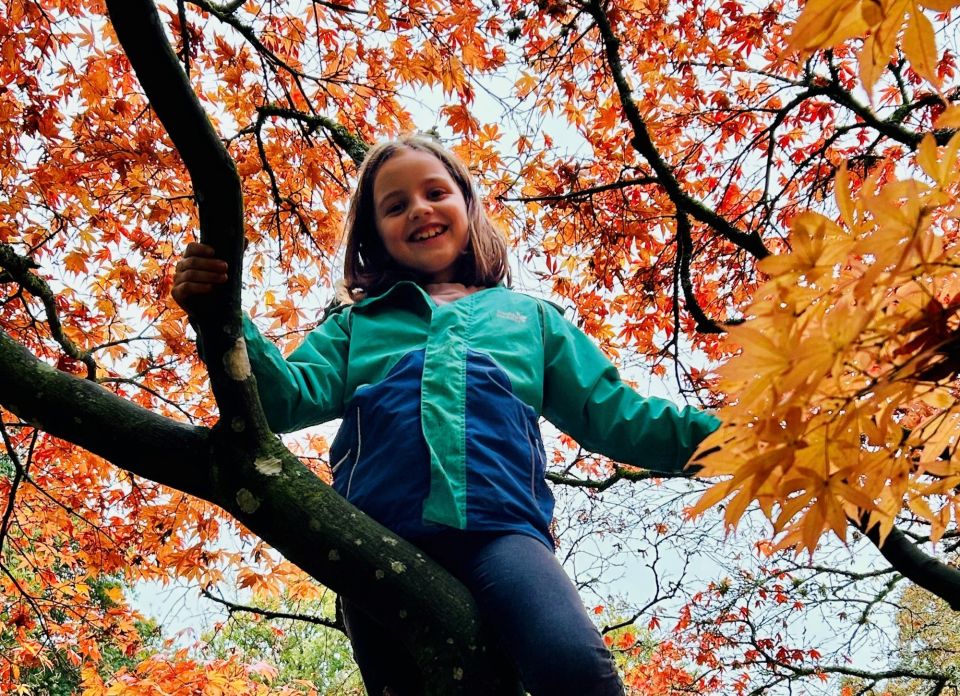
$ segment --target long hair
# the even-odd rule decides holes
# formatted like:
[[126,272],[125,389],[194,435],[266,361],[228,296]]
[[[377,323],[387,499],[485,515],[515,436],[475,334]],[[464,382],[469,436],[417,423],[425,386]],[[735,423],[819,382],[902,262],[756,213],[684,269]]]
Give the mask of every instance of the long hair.
[[509,284],[510,278],[505,239],[492,223],[480,202],[468,168],[454,155],[428,136],[408,135],[395,140],[376,145],[369,150],[359,170],[357,187],[350,201],[346,222],[346,249],[343,268],[344,284],[352,299],[380,294],[400,280],[423,281],[421,275],[400,265],[390,257],[385,248],[376,227],[374,197],[374,183],[381,166],[398,152],[408,149],[431,154],[441,162],[461,191],[466,204],[468,224],[468,241],[466,250],[456,265],[454,280],[465,285],[492,287],[503,281]]

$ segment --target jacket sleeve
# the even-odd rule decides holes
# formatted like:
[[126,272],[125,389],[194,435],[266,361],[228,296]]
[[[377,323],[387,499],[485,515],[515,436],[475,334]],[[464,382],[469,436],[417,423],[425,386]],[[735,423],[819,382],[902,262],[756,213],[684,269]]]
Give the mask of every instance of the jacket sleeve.
[[289,432],[333,419],[341,416],[349,350],[349,319],[347,311],[330,315],[286,359],[273,343],[263,337],[248,317],[243,317],[243,331],[252,370],[256,379],[258,391],[269,425],[275,433]]
[[701,441],[721,424],[718,418],[692,407],[679,408],[669,401],[653,397],[642,397],[622,381],[617,370],[593,342],[551,306],[541,303],[544,332],[544,417],[588,449],[624,463],[664,473],[680,473]]

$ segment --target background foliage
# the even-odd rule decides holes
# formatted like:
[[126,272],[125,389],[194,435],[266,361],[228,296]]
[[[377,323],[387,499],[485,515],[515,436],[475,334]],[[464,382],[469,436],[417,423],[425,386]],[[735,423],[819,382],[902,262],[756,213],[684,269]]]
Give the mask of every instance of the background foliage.
[[[552,294],[629,374],[661,381],[693,403],[718,408],[725,422],[699,483],[651,481],[648,473],[588,455],[563,436],[556,440],[550,477],[563,504],[556,525],[560,550],[637,693],[770,693],[776,689],[831,693],[957,693],[956,642],[940,641],[954,616],[904,577],[956,604],[958,583],[957,344],[957,12],[952,1],[741,2],[730,0],[444,3],[427,0],[281,3],[193,1],[160,3],[164,24],[195,89],[217,125],[242,178],[247,241],[245,303],[262,328],[287,349],[318,323],[333,295],[344,206],[364,144],[416,129],[433,129],[471,166],[486,193],[486,204],[511,241],[519,289]],[[276,611],[333,616],[321,589],[213,506],[117,469],[12,414],[17,395],[6,393],[2,412],[0,690],[27,693],[309,693],[354,688],[335,627],[279,624]],[[184,317],[168,297],[174,263],[199,226],[189,177],[130,69],[99,1],[13,0],[0,3],[0,328],[43,360],[179,421],[212,426],[217,414]],[[258,614],[240,612],[198,645],[183,646],[140,617],[126,600],[126,589],[144,580],[187,583],[212,597],[257,598]],[[290,443],[319,477],[329,476],[324,434],[310,433]],[[303,631],[313,657],[293,656],[283,638]]]

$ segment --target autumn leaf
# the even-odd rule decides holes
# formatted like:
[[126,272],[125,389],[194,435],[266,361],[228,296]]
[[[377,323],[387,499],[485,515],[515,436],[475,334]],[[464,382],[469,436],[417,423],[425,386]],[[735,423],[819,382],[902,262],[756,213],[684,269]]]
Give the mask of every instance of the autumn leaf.
[[944,110],[937,118],[935,123],[936,127],[945,129],[949,128],[954,129],[960,129],[960,105],[951,105]]
[[931,22],[925,16],[918,5],[914,3],[909,11],[910,15],[903,38],[903,49],[913,69],[935,86],[940,86],[940,81],[936,69],[938,55],[936,50],[934,32]]
[[838,2],[827,0],[810,0],[805,5],[803,11],[792,28],[787,48],[804,53],[833,46],[855,36],[861,35],[867,28],[867,24],[860,15],[859,8],[862,0],[842,0]]

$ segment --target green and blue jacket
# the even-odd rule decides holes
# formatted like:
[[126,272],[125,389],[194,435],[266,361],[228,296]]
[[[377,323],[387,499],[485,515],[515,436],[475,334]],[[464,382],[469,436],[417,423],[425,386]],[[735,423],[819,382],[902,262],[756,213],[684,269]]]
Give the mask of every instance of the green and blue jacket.
[[666,400],[642,397],[626,385],[600,350],[550,303],[501,287],[484,289],[439,307],[416,283],[402,281],[380,296],[367,298],[334,312],[287,358],[246,319],[243,333],[267,418],[274,432],[288,432],[340,417],[343,421],[329,453],[336,489],[352,503],[401,536],[415,540],[449,528],[483,531],[512,531],[532,535],[553,548],[549,529],[555,501],[544,479],[545,455],[538,422],[541,415],[588,449],[629,464],[665,473],[681,471],[700,441],[720,424],[715,417],[692,408],[680,409]]

